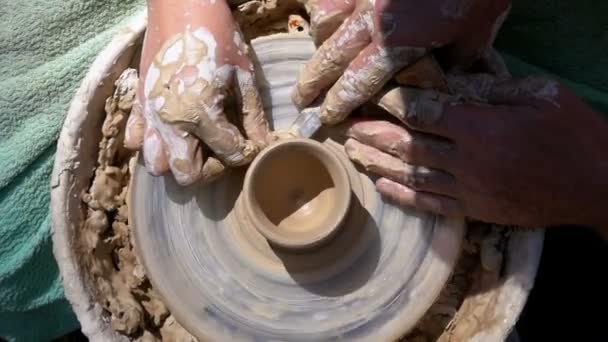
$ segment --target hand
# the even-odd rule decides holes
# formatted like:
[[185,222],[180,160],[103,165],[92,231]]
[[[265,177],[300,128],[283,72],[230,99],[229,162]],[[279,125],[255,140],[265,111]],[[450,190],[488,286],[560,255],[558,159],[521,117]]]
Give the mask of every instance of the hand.
[[[495,81],[484,77],[466,81],[475,85],[479,96],[488,99],[491,104],[482,105],[460,104],[437,106],[419,104],[426,100],[406,89],[399,89],[401,99],[406,99],[405,112],[399,113],[389,106],[385,107],[407,124],[407,128],[384,121],[363,121],[347,123],[346,132],[350,138],[345,145],[349,156],[368,170],[383,177],[376,181],[377,190],[389,199],[403,206],[411,206],[443,215],[462,215],[491,223],[536,227],[563,224],[579,224],[608,228],[605,210],[608,205],[608,122],[563,86],[555,82],[536,79],[527,79],[516,81]],[[426,108],[425,116],[417,108]]]
[[339,22],[347,18],[331,36],[321,46],[301,73],[292,97],[295,104],[301,109],[309,105],[322,93],[327,91],[321,110],[321,121],[326,124],[335,124],[341,121],[355,109],[366,102],[380,90],[394,74],[422,57],[433,49],[442,48],[446,60],[452,64],[466,69],[491,47],[498,29],[504,20],[510,8],[510,0],[485,1],[479,0],[431,0],[427,1],[407,0],[357,0],[355,6],[355,0],[312,0],[310,5],[312,26],[312,31],[316,41],[323,41]]
[[[269,128],[264,116],[262,102],[255,85],[253,66],[247,55],[247,47],[242,40],[229,8],[225,1],[212,2],[189,0],[168,1],[162,0],[149,0],[148,4],[149,22],[144,44],[140,68],[141,75],[138,96],[138,103],[127,124],[125,144],[134,149],[142,148],[147,169],[154,175],[164,174],[170,169],[179,184],[188,185],[198,180],[211,181],[224,171],[224,166],[236,166],[248,163],[267,142],[269,134]],[[242,121],[248,141],[233,123],[229,122],[224,111],[224,100],[230,89],[234,91],[241,105]],[[214,157],[202,148],[201,141],[210,149]]]

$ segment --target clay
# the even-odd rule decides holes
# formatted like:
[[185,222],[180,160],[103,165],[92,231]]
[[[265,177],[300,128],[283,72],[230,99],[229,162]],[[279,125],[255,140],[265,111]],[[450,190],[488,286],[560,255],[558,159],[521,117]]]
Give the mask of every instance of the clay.
[[395,72],[423,57],[427,53],[426,49],[405,47],[399,48],[382,48],[378,48],[363,60],[363,66],[356,71],[350,70],[345,71],[332,88],[327,92],[326,99],[321,109],[320,117],[322,122],[326,124],[335,124],[344,120],[345,116],[353,110],[366,102],[382,89],[382,88],[392,77],[392,72]]
[[395,75],[395,81],[400,85],[425,89],[430,89],[445,93],[449,93],[449,89],[444,75],[440,67],[432,55],[427,55],[401,71]]
[[348,211],[351,201],[351,189],[346,170],[334,152],[323,145],[307,139],[287,139],[276,143],[260,154],[249,168],[244,180],[242,201],[247,215],[246,220],[241,225],[251,224],[273,244],[286,248],[299,249],[316,247],[336,234]]
[[[234,13],[235,18],[244,34],[245,41],[249,41],[253,38],[278,33],[287,32],[290,25],[297,28],[297,25],[293,25],[291,19],[287,24],[285,19],[292,15],[297,15],[306,16],[305,12],[302,8],[300,4],[306,2],[306,0],[255,0],[248,1],[238,6]],[[302,26],[303,30],[297,32],[302,32],[307,31],[307,23]]]
[[[504,242],[509,233],[508,229],[477,222],[469,224],[462,253],[452,275],[436,301],[421,320],[413,331],[401,340],[406,342],[467,341],[473,336],[465,336],[460,331],[472,332],[479,328],[479,323],[487,320],[483,315],[471,316],[470,309],[462,310],[466,305],[470,308],[476,307],[481,308],[481,301],[471,302],[469,298],[483,295],[479,291],[483,291],[497,285],[495,282],[486,282],[484,286],[477,286],[476,282],[479,276],[480,266],[487,258],[494,259],[500,256],[504,250],[504,244],[494,245],[498,237]],[[502,265],[487,272],[495,275],[504,271]],[[492,276],[487,278],[497,279]]]
[[[95,175],[89,191],[81,196],[87,207],[87,217],[79,233],[79,253],[83,266],[87,269],[95,287],[97,300],[110,315],[110,321],[112,328],[136,340],[149,341],[158,341],[159,331],[170,335],[174,331],[184,330],[173,321],[169,320],[170,314],[160,298],[152,288],[144,273],[133,247],[128,217],[129,215],[126,200],[130,178],[129,161],[132,157],[131,153],[123,147],[123,143],[126,121],[132,107],[138,82],[137,72],[132,69],[126,69],[116,81],[116,89],[112,97],[108,98],[105,108],[106,117],[102,126],[102,139],[99,144],[99,151]],[[166,325],[167,320],[172,324]]]
[[405,87],[395,87],[393,88],[386,88],[376,95],[376,102],[382,108],[402,122],[408,122],[410,123],[417,122],[421,124],[430,124],[439,119],[443,111],[443,105],[449,103],[457,101],[459,97],[444,94],[434,90],[428,90]]

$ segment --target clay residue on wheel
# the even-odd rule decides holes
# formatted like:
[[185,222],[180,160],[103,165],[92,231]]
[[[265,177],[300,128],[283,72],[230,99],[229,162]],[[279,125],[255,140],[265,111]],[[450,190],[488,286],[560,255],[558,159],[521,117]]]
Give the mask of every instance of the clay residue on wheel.
[[166,340],[171,341],[181,341],[194,340],[172,317],[147,278],[134,250],[128,216],[128,207],[126,201],[130,177],[129,162],[133,155],[123,147],[125,125],[134,100],[138,82],[137,72],[133,69],[126,69],[117,80],[114,94],[107,99],[105,107],[106,117],[103,124],[96,169],[89,191],[82,195],[82,199],[86,207],[86,219],[78,235],[78,250],[83,269],[87,271],[94,288],[97,301],[107,311],[112,328],[133,340],[150,341]]
[[302,4],[307,0],[252,0],[239,5],[234,12],[235,18],[243,32],[246,41],[250,41],[252,38],[283,32],[287,32],[291,24],[287,22],[290,15],[298,15],[307,16]]
[[493,310],[494,306],[490,302],[494,300],[500,285],[504,265],[503,258],[510,233],[508,228],[481,223],[469,223],[467,233],[461,254],[452,275],[435,302],[420,321],[415,329],[402,339],[403,342],[450,342],[469,341],[478,331],[483,331],[484,325],[493,323],[495,319]]

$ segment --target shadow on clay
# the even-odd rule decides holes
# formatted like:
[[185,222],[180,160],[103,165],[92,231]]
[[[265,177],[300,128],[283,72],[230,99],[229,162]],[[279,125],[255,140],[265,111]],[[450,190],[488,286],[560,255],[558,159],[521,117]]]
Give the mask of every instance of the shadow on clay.
[[[372,277],[378,266],[381,249],[381,240],[378,227],[369,213],[362,205],[356,196],[353,196],[350,211],[356,213],[354,217],[349,218],[339,232],[331,241],[315,250],[302,254],[286,251],[273,245],[272,249],[281,260],[294,281],[303,288],[317,295],[329,297],[338,297],[350,294],[363,287]],[[301,271],[301,257],[313,257],[317,255],[326,254],[334,257],[327,260],[323,267],[330,270],[333,266],[338,270],[341,264],[348,265],[334,275],[319,279],[311,280],[311,273]],[[356,251],[357,247],[365,247],[360,252]],[[347,243],[340,243],[340,240],[346,240]]]

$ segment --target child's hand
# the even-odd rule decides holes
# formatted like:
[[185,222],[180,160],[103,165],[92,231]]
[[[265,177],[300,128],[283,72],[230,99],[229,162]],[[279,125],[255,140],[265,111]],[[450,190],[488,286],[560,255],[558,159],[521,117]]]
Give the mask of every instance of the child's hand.
[[[128,120],[125,143],[128,147],[136,149],[142,148],[146,165],[151,174],[160,175],[171,170],[179,184],[188,185],[200,179],[209,181],[221,174],[225,166],[236,166],[248,163],[267,142],[269,130],[263,111],[262,102],[255,83],[253,66],[247,55],[247,48],[225,1],[163,0],[149,0],[148,4],[149,24],[145,39],[140,67],[141,76],[138,97],[139,104]],[[242,112],[242,124],[247,137],[243,136],[235,124],[230,123],[224,111],[224,100],[230,91],[236,96]],[[209,157],[202,147],[201,140],[215,157]]]

